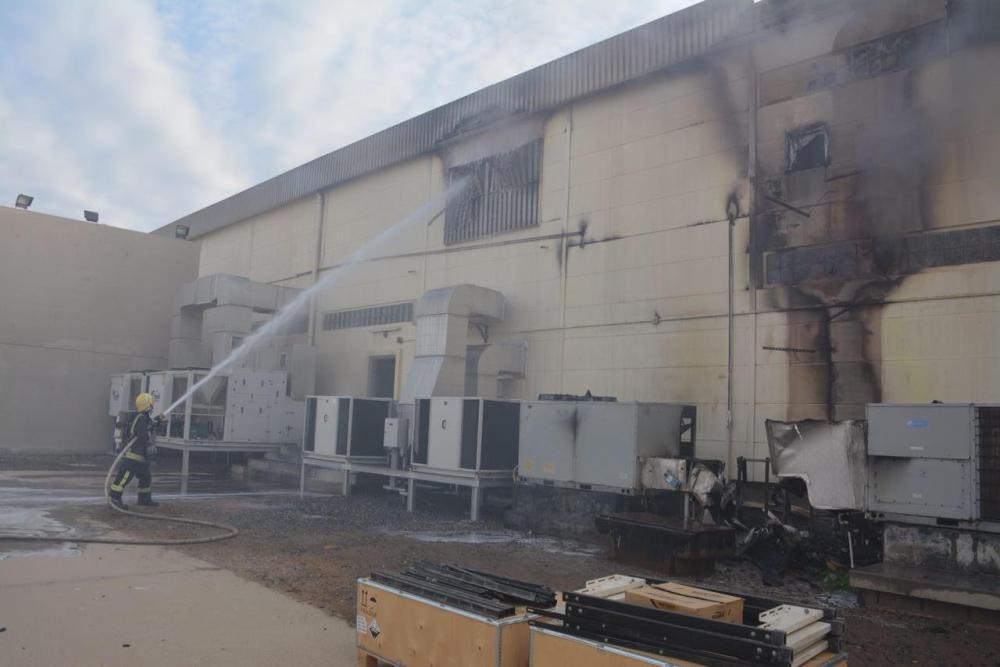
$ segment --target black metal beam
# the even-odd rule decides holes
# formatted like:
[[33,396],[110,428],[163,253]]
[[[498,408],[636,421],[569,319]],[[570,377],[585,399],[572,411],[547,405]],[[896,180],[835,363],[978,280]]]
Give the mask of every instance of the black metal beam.
[[464,609],[485,615],[500,618],[514,614],[515,610],[511,605],[499,603],[492,599],[475,596],[451,587],[443,586],[424,580],[402,574],[394,574],[376,571],[371,573],[371,579],[407,592],[414,593],[432,600],[443,602]]
[[570,604],[592,609],[621,613],[661,623],[715,633],[777,646],[785,646],[786,634],[779,630],[768,630],[736,623],[732,623],[659,609],[641,606],[575,593],[566,593],[567,610]]
[[629,610],[612,610],[581,607],[567,602],[566,616],[570,619],[565,623],[578,626],[583,630],[640,641],[651,645],[709,652],[748,661],[769,664],[790,664],[793,652],[783,645],[779,646],[749,639],[702,630],[692,627],[661,622],[631,614]]

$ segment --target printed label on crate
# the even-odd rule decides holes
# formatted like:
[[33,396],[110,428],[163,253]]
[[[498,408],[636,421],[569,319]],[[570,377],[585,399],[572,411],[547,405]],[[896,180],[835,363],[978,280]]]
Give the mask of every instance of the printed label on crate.
[[356,615],[356,629],[359,634],[364,634],[368,632],[368,624],[366,618],[361,614]]
[[371,635],[373,639],[377,639],[381,632],[377,619],[373,619],[371,623],[369,624],[368,629],[369,634]]

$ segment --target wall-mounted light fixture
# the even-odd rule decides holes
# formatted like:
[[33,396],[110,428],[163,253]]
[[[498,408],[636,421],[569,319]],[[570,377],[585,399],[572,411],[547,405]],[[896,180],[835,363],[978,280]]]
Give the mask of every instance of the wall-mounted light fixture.
[[27,210],[31,205],[33,203],[34,197],[28,195],[22,194],[18,194],[15,203],[15,207],[20,208]]

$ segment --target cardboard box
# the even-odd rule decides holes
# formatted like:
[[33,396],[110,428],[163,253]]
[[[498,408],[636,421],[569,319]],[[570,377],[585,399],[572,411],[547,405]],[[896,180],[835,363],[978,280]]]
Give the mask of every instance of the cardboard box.
[[625,601],[630,603],[732,623],[743,623],[743,599],[738,597],[674,583],[669,582],[625,591]]

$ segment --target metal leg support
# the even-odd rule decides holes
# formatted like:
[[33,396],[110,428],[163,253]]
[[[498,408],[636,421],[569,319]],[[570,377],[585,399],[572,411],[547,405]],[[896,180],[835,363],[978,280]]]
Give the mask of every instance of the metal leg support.
[[471,504],[470,519],[473,521],[479,521],[482,491],[479,486],[470,486],[471,496]]
[[351,495],[351,473],[346,470],[344,472],[342,490],[342,495],[346,497]]
[[182,450],[181,475],[181,480],[180,495],[187,495],[188,490],[189,470],[190,451],[186,449]]
[[415,508],[415,500],[416,484],[416,480],[412,479],[408,479],[407,496],[407,512],[413,512]]
[[300,480],[299,491],[300,499],[304,497],[305,484],[306,478],[306,465],[304,459],[301,463],[300,476]]

